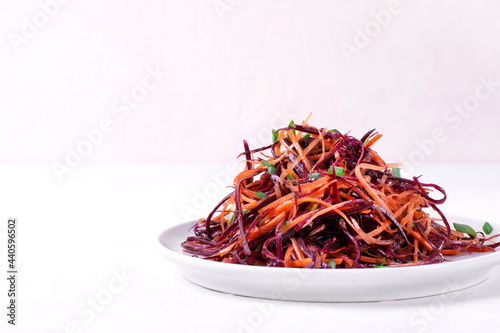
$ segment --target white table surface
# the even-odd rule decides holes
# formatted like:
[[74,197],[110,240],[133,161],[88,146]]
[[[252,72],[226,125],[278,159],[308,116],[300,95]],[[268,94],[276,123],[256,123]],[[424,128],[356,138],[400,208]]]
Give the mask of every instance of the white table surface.
[[[177,272],[176,267],[158,254],[157,235],[166,228],[181,222],[189,216],[180,212],[180,205],[192,206],[197,192],[212,181],[209,175],[224,170],[226,164],[196,165],[124,164],[84,164],[59,183],[50,165],[0,165],[0,218],[5,221],[12,216],[18,217],[19,249],[18,314],[16,326],[7,325],[4,306],[0,326],[2,332],[306,332],[348,331],[421,332],[498,332],[500,307],[500,270],[496,269],[490,278],[481,284],[465,290],[444,295],[410,300],[363,303],[313,303],[261,300],[225,294],[205,289],[187,281]],[[444,211],[499,222],[498,209],[500,202],[500,164],[437,164],[419,166],[416,171],[423,176],[422,181],[437,183],[447,190],[449,199],[442,207]],[[6,258],[5,242],[6,222],[1,222],[0,258]],[[2,278],[0,304],[7,303],[7,284]],[[214,196],[200,208],[205,214],[218,199]],[[258,320],[254,326],[243,326],[249,320]],[[127,276],[124,281],[115,280],[117,275]]]

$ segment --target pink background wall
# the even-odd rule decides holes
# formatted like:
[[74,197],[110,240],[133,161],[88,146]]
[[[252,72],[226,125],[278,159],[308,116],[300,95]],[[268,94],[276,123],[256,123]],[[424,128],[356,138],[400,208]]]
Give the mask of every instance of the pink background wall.
[[311,124],[333,128],[359,136],[375,126],[385,137],[375,147],[387,160],[413,163],[444,162],[500,161],[497,135],[500,123],[500,45],[498,41],[500,1],[440,1],[400,2],[376,1],[352,3],[332,1],[240,1],[236,0],[182,1],[40,1],[4,2],[0,6],[0,162],[66,162],[71,151],[79,152],[83,162],[168,162],[225,161],[233,159],[241,149],[241,140],[247,138],[252,146],[264,145],[270,138],[270,129],[293,118],[297,123],[312,112]]

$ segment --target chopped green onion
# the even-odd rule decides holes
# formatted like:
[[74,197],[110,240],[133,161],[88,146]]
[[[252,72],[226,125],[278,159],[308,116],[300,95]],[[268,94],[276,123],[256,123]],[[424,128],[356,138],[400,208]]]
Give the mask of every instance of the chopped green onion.
[[232,225],[231,224],[234,218],[234,214],[235,216],[234,212],[231,212],[229,217],[228,224],[228,225]]
[[392,168],[392,175],[396,177],[401,177],[400,168],[398,167],[394,167],[396,168]]
[[242,214],[246,214],[248,212],[248,208],[247,210],[246,208],[242,210]]
[[262,248],[262,244],[259,244],[255,249],[255,251],[258,251]]
[[[294,126],[294,122],[292,119],[289,124],[289,127],[293,127]],[[293,128],[292,131],[295,136],[296,134],[296,132]]]
[[259,197],[261,199],[265,197],[266,195],[265,193],[261,192],[255,192],[255,195]]
[[338,134],[340,134],[336,129],[332,129],[328,131],[330,132],[334,132]]
[[318,205],[318,204],[315,203],[312,208],[311,211],[313,211],[317,209]]
[[454,227],[456,231],[468,234],[471,236],[475,237],[476,235],[476,231],[471,227],[465,224],[453,223]]
[[269,166],[267,167],[274,166],[272,164],[265,160],[261,161],[261,163],[265,166]]
[[336,265],[335,261],[332,259],[330,259],[328,263],[329,266],[333,269],[335,269]]
[[382,263],[381,261],[380,265],[379,262],[378,264],[376,259],[376,262],[375,268],[380,268],[384,266],[386,259],[384,256]]
[[234,205],[228,205],[229,210],[230,212],[228,220],[228,225],[231,225],[232,221],[233,221],[235,213],[234,214],[235,209]]
[[487,222],[485,222],[482,228],[484,232],[488,235],[492,232],[493,227]]
[[289,174],[287,174],[287,177],[288,179],[294,181],[292,180],[296,180]]
[[320,176],[320,174],[316,172],[315,172],[311,174],[309,178],[311,180],[319,176]]
[[268,172],[271,174],[275,174],[276,172],[276,168],[272,164],[267,161],[266,162],[265,160],[261,162],[263,165],[268,167]]
[[279,134],[276,130],[273,129],[272,131],[273,139],[273,143],[277,142],[277,141]]
[[308,133],[301,138],[306,139],[310,137],[311,136],[310,133]]
[[336,167],[330,166],[329,170],[328,168],[328,173],[331,174],[333,174],[333,169],[335,169],[335,174],[340,177],[340,176],[344,175],[344,169],[342,167],[334,166]]

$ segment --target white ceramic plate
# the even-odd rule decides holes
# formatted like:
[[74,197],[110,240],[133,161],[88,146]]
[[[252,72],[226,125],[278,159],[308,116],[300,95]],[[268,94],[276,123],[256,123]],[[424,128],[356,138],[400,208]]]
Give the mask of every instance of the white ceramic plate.
[[[190,229],[196,222],[189,222],[169,228],[159,235],[160,251],[166,258],[176,264],[185,278],[196,284],[210,289],[233,294],[262,298],[285,300],[323,302],[351,302],[374,301],[414,298],[440,294],[463,289],[478,284],[489,277],[493,268],[500,263],[500,252],[475,254],[452,257],[453,262],[447,262],[423,266],[370,269],[306,269],[250,266],[215,262],[193,257],[182,252],[181,244],[187,237]],[[463,217],[447,217],[450,221],[469,224],[476,230],[481,230],[484,221]],[[494,225],[493,233],[500,233],[500,227]]]

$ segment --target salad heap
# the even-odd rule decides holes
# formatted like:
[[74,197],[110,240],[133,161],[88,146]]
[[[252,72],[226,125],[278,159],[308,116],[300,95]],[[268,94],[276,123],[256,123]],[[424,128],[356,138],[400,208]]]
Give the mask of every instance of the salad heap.
[[[232,192],[222,199],[206,218],[199,220],[193,228],[195,233],[181,244],[186,253],[210,260],[237,264],[282,267],[323,268],[364,268],[388,266],[410,266],[437,263],[447,260],[445,256],[463,253],[494,251],[500,244],[492,242],[491,225],[484,223],[483,232],[476,232],[467,225],[455,224],[453,231],[447,219],[437,206],[446,201],[446,193],[439,185],[422,183],[417,176],[409,179],[400,176],[399,164],[386,163],[372,147],[383,136],[372,130],[359,139],[335,130],[310,126],[306,120],[299,125],[292,121],[288,126],[273,131],[273,144],[252,150],[244,140],[245,169],[235,177]],[[440,218],[433,218],[425,209],[435,211]],[[440,192],[439,199],[430,196],[431,191]]]

